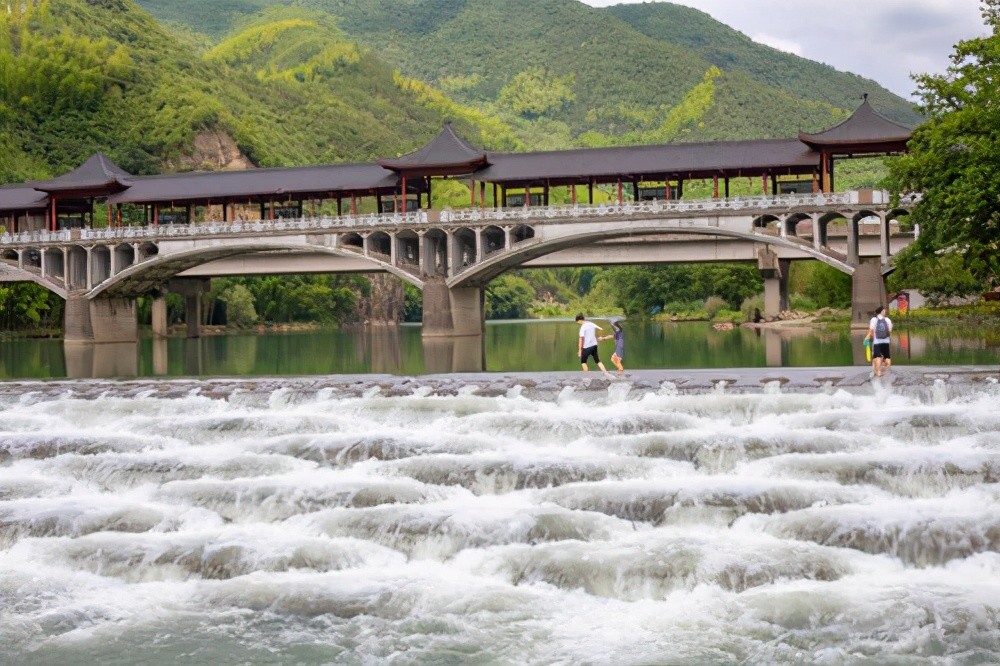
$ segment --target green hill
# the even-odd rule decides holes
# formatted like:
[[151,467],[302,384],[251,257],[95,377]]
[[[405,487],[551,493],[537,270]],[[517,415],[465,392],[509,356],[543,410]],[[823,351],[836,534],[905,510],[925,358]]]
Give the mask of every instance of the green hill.
[[726,72],[744,72],[755,80],[780,89],[794,97],[824,102],[842,108],[850,109],[856,106],[864,93],[868,93],[873,104],[886,116],[906,124],[914,124],[920,121],[911,104],[883,88],[877,82],[753,42],[749,37],[713,19],[707,14],[696,9],[664,2],[613,5],[607,11],[649,37],[690,49]]
[[[486,3],[463,0],[301,0],[297,3],[335,15],[346,33],[371,48],[405,75],[434,86],[457,101],[513,126],[522,142],[532,148],[724,138],[785,137],[830,126],[856,107],[865,91],[889,117],[914,124],[918,119],[910,104],[872,81],[757,44],[700,12],[667,3],[648,3],[596,9],[575,0],[494,0]],[[288,0],[140,0],[144,6],[165,19],[218,30],[218,8],[236,20],[266,4],[283,4]]]
[[[328,16],[312,13],[264,17],[260,20],[276,24],[273,43],[265,44],[261,37],[269,29],[248,27],[258,33],[238,34],[203,56],[199,52],[200,42],[165,27],[130,0],[42,0],[0,15],[0,119],[9,130],[0,137],[0,180],[9,181],[52,175],[76,166],[92,152],[102,149],[127,170],[137,173],[214,166],[197,139],[205,135],[234,140],[236,148],[254,164],[268,166],[371,159],[411,149],[414,142],[434,136],[444,117],[397,84],[391,67],[344,37]],[[252,40],[259,42],[252,50],[244,47]]]

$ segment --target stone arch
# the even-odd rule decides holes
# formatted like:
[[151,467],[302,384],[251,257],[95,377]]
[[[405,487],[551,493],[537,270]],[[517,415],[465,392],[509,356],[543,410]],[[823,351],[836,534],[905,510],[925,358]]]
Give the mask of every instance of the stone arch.
[[[594,231],[547,240],[535,239],[513,246],[509,251],[494,254],[478,264],[458,273],[448,280],[448,287],[484,286],[496,277],[533,259],[562,250],[585,245],[598,241],[626,237],[634,234],[636,229],[616,227],[612,228],[599,227]],[[798,241],[756,232],[749,233],[718,228],[702,229],[687,227],[672,227],[668,228],[643,228],[643,235],[671,235],[678,234],[736,238],[753,242],[761,242],[803,252],[849,275],[853,274],[854,268],[842,258],[828,252],[817,250]]]
[[365,247],[369,255],[375,255],[379,258],[388,261],[391,256],[392,239],[388,233],[384,231],[374,231],[367,238]]
[[506,235],[503,229],[494,225],[485,227],[482,231],[482,241],[483,255],[480,260],[496,252],[506,249]]
[[847,222],[849,218],[839,211],[832,211],[819,217],[817,225],[819,236],[819,246],[824,247],[828,246],[829,234],[829,226],[839,221]]
[[752,227],[755,229],[761,232],[779,236],[780,232],[781,226],[779,217],[772,214],[763,214],[753,219]]
[[[119,244],[111,248],[115,258],[115,263],[116,273],[135,264],[137,260],[136,253],[136,248],[129,244]],[[139,251],[143,257],[147,259],[158,254],[158,247],[152,244],[147,244],[153,247],[146,247],[147,243],[139,246]]]
[[429,229],[424,235],[424,248],[421,260],[421,273],[430,276],[443,276],[448,274],[449,267],[448,262],[448,251],[447,247],[448,237],[442,229]]
[[511,232],[511,244],[514,245],[536,238],[535,229],[529,225],[516,225]]
[[811,214],[799,212],[800,213],[794,213],[786,217],[784,223],[785,235],[792,237],[799,238],[798,228],[800,223],[807,220],[810,222],[809,229],[809,235],[812,236],[812,218]]
[[451,255],[454,268],[458,269],[475,263],[480,259],[477,255],[476,233],[471,229],[466,227],[462,227],[452,231],[451,236],[452,250]]
[[[91,299],[100,295],[113,296],[134,296],[149,292],[186,270],[215,260],[238,256],[279,251],[301,251],[320,252],[357,259],[357,252],[324,246],[289,245],[280,243],[264,244],[255,243],[246,245],[213,246],[180,252],[166,256],[158,256],[126,268],[90,290],[86,296]],[[365,257],[371,264],[372,272],[387,271],[420,289],[424,283],[418,277],[375,257]]]
[[340,236],[339,243],[342,247],[358,251],[359,252],[363,252],[365,245],[365,240],[360,233],[353,232],[349,232]]
[[398,263],[409,266],[414,269],[419,266],[420,242],[419,235],[413,229],[403,229],[395,234],[396,252],[396,259]]

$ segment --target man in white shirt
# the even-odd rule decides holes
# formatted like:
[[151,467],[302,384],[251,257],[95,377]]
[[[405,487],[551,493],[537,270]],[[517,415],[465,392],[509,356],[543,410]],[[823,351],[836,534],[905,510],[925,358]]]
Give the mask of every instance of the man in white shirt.
[[870,321],[868,332],[864,340],[870,340],[872,345],[872,353],[873,375],[878,378],[891,367],[890,338],[893,326],[891,321],[884,313],[884,306],[879,306],[875,311],[875,315]]
[[581,365],[584,372],[589,371],[588,359],[592,356],[597,365],[604,374],[610,376],[602,362],[600,361],[598,353],[598,341],[596,332],[603,330],[595,324],[586,320],[582,313],[576,316],[575,320],[580,326],[578,350]]

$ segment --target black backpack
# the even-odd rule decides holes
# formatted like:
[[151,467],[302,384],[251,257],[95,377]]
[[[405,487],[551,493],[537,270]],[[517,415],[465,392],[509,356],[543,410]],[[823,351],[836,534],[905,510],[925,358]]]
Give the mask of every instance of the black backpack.
[[888,321],[883,317],[878,317],[875,326],[875,333],[874,337],[877,339],[887,339],[890,335],[890,331]]

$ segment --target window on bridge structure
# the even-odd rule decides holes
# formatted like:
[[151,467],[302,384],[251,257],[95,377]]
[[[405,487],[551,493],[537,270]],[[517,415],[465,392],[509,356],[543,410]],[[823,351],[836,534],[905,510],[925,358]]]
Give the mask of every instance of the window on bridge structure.
[[57,217],[57,229],[79,229],[85,227],[85,215],[82,213],[59,213]]
[[302,202],[287,202],[287,203],[276,205],[274,209],[274,219],[297,219],[302,217]]
[[813,180],[797,180],[793,181],[778,181],[778,192],[783,195],[788,194],[809,194],[813,193]]
[[185,208],[166,208],[158,210],[158,224],[189,224],[188,210]]
[[[382,197],[382,209],[384,213],[393,213],[397,212],[397,202],[400,204],[398,208],[403,208],[402,201],[400,201],[398,197]],[[419,201],[414,197],[407,197],[405,204],[405,212],[414,212],[419,210]]]
[[[640,186],[639,191],[639,201],[665,200],[666,190],[666,186]],[[678,198],[678,190],[676,185],[670,185],[669,197],[672,201]]]
[[[505,198],[505,207],[523,207],[525,204],[525,197],[524,193],[515,193],[511,194],[507,194]],[[544,206],[544,199],[542,193],[531,193],[530,204],[533,207]]]

